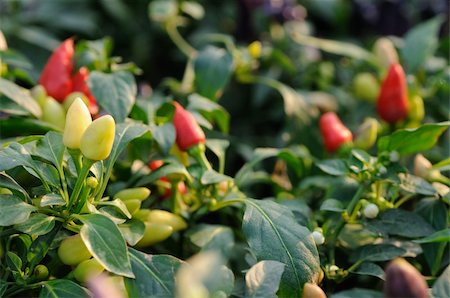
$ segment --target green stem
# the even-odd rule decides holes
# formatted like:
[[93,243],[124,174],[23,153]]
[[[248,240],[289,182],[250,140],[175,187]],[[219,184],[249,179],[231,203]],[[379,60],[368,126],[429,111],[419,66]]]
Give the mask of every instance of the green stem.
[[75,166],[77,173],[79,174],[81,170],[82,162],[82,158],[81,151],[78,149],[72,149],[68,148],[68,152],[70,156],[71,156]]
[[112,167],[111,165],[103,176],[102,174],[101,183],[101,187],[100,187],[98,192],[95,195],[95,200],[97,201],[101,199],[105,191],[110,177],[112,173]]
[[66,204],[67,204],[69,200],[69,196],[68,192],[67,183],[65,179],[65,177],[64,170],[62,168],[58,169],[58,170],[60,177],[61,183],[63,188],[62,192],[62,196],[66,202]]
[[414,195],[412,194],[408,195],[407,195],[403,197],[398,201],[397,202],[396,204],[395,202],[394,208],[398,208],[399,207],[406,202],[413,198]]
[[71,208],[76,202],[81,191],[83,187],[87,176],[91,167],[95,162],[95,161],[89,159],[85,159],[85,162],[84,162],[78,177],[73,191],[69,199],[68,207],[69,211]]
[[179,19],[175,18],[170,20],[165,24],[165,28],[168,34],[171,39],[180,50],[183,54],[189,58],[194,58],[197,53],[197,52],[180,34],[177,28],[179,24],[178,20]]
[[[342,217],[341,217],[334,232],[330,241],[329,242],[329,256],[330,264],[335,264],[335,253],[336,243],[340,233],[344,227],[346,223]],[[361,184],[346,209],[346,213],[348,214],[352,214],[363,193],[365,188],[365,184]]]
[[91,188],[89,187],[84,187],[79,198],[78,202],[74,211],[75,213],[79,213],[85,204],[90,193]]
[[205,145],[201,143],[188,148],[188,154],[192,156],[201,166],[202,168],[206,170],[210,170],[212,169],[211,165],[207,159],[205,155]]
[[242,198],[234,198],[236,199],[224,200],[226,201],[221,201],[210,207],[209,210],[213,212],[229,206],[231,206],[235,204],[245,203],[246,201],[246,199]]

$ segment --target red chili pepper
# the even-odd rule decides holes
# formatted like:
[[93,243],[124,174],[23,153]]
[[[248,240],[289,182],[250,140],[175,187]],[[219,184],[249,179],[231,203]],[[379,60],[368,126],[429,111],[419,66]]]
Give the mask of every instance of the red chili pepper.
[[[163,166],[164,162],[161,160],[153,160],[155,161],[151,161],[148,165],[151,170],[154,171],[162,166]],[[185,183],[181,180],[178,184],[178,189],[179,193],[183,194],[187,194],[187,189]],[[172,193],[170,187],[166,188],[165,189],[165,190],[161,197],[162,200],[166,199],[170,197]],[[169,179],[166,177],[161,177],[160,180],[166,182],[170,183]]]
[[203,131],[198,124],[193,115],[176,102],[172,103],[175,107],[175,111],[173,119],[173,123],[175,127],[176,133],[176,142],[179,147],[182,151],[186,151],[191,147],[198,144],[205,144],[205,135]]
[[320,129],[327,151],[332,152],[336,151],[340,147],[344,144],[352,141],[352,133],[348,128],[344,126],[338,117],[334,112],[327,112],[321,116],[320,121]]
[[98,112],[98,107],[96,99],[91,92],[88,85],[89,71],[86,67],[81,67],[72,78],[73,86],[73,92],[77,92],[75,91],[81,92],[86,95],[87,98],[88,96],[89,102],[89,110],[92,115],[97,114]]
[[377,103],[377,109],[378,113],[382,119],[389,123],[394,123],[407,117],[408,113],[408,107],[407,90],[405,74],[401,65],[397,63],[391,63],[388,73],[382,84]]
[[74,54],[74,42],[72,38],[68,38],[59,47],[54,50],[43,70],[40,77],[39,82],[46,90],[48,95],[54,98],[60,102],[62,102],[68,94],[72,92],[72,88],[73,84],[71,78],[73,67],[72,59]]

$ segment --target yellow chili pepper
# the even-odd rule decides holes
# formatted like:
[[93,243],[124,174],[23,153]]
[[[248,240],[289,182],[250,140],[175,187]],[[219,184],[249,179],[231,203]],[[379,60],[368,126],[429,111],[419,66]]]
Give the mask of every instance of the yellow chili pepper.
[[83,155],[87,158],[94,161],[103,160],[109,157],[111,152],[114,141],[115,135],[115,122],[112,116],[106,115],[95,120],[88,126],[86,130],[82,136],[80,143],[80,148]]
[[64,128],[63,142],[66,147],[72,149],[79,149],[81,139],[87,128],[92,122],[91,116],[88,109],[86,105],[80,97],[76,97],[67,112],[65,130]]

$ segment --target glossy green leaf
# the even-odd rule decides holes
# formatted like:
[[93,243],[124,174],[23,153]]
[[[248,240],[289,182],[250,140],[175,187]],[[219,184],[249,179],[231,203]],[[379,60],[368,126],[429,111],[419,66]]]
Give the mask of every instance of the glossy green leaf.
[[125,280],[125,284],[129,297],[175,297],[175,274],[179,268],[184,262],[170,255],[149,255],[130,248],[129,251],[129,255],[131,260],[132,268],[135,277],[134,279],[126,278]]
[[5,173],[0,173],[0,187],[9,189],[13,194],[19,197],[23,200],[25,201],[30,199],[30,198],[26,190],[21,187],[12,177]]
[[439,277],[434,284],[431,292],[433,296],[433,297],[437,298],[446,297],[450,297],[450,287],[449,283],[450,279],[450,266],[447,266],[443,273]]
[[63,142],[63,137],[61,133],[53,132],[48,132],[44,137],[37,142],[36,147],[33,154],[38,156],[50,162],[60,171],[62,170],[62,165],[64,154],[65,148]]
[[132,219],[120,225],[119,224],[119,229],[127,242],[129,245],[133,246],[143,237],[145,230],[145,224],[141,221],[136,219]]
[[384,270],[378,265],[374,263],[370,262],[364,262],[358,267],[354,270],[349,272],[360,275],[365,275],[374,276],[380,278],[381,280],[385,280],[384,274]]
[[1,93],[22,107],[26,109],[29,113],[37,118],[41,116],[42,112],[41,109],[37,103],[33,98],[28,90],[19,86],[14,83],[10,81],[0,77],[0,93]]
[[92,255],[110,272],[120,275],[133,278],[134,274],[131,270],[131,266],[129,257],[127,253],[127,249],[125,240],[116,224],[105,216],[98,214],[91,214],[87,215],[77,216],[84,224],[81,229],[80,234],[86,246]]
[[143,186],[155,181],[163,177],[165,177],[172,174],[183,176],[187,179],[191,179],[191,177],[189,173],[183,165],[179,163],[171,163],[161,167],[156,170],[151,172],[149,175],[145,176],[136,183],[137,186]]
[[11,271],[21,272],[22,270],[22,265],[23,263],[19,256],[14,253],[10,251],[7,251],[6,254],[6,262]]
[[234,237],[233,230],[227,226],[217,225],[200,224],[194,228],[189,231],[189,240],[203,251],[213,250],[218,251],[224,256],[230,256],[235,243]]
[[87,297],[85,298],[91,297],[90,293],[87,289],[80,286],[74,282],[66,279],[56,279],[48,281],[43,284],[43,288],[39,294],[39,298],[53,298],[76,297]]
[[176,134],[175,129],[172,123],[165,123],[167,124],[152,127],[152,135],[154,139],[158,144],[161,150],[164,154],[168,154],[172,147],[175,142]]
[[413,240],[413,242],[418,243],[427,243],[446,242],[450,242],[450,229],[445,229],[436,232],[429,236],[421,239]]
[[112,115],[117,123],[123,123],[130,112],[135,102],[137,90],[137,86],[134,77],[129,72],[121,71],[109,74],[95,71],[90,73],[89,80],[89,86],[99,105],[108,113]]
[[243,231],[247,239],[249,245],[258,260],[273,260],[281,262],[286,266],[280,285],[280,296],[299,296],[305,282],[317,282],[320,270],[319,258],[316,246],[312,238],[309,230],[305,227],[299,225],[296,221],[291,211],[285,207],[270,201],[248,199],[246,202],[246,209],[243,220]]
[[55,217],[46,215],[44,214],[38,213],[30,216],[26,221],[19,224],[14,225],[14,228],[24,233],[31,235],[37,235],[37,236],[46,234],[50,232],[54,228],[55,222]]
[[323,211],[342,212],[346,209],[345,208],[342,202],[338,200],[334,199],[326,199],[322,204],[320,207],[320,210]]
[[228,133],[230,116],[228,112],[220,105],[218,103],[214,102],[209,99],[198,94],[194,93],[188,97],[189,103],[187,109],[191,111],[198,121],[200,119],[204,116],[209,121],[199,121],[199,124],[207,128],[212,129],[212,127],[208,122],[216,123],[219,129],[224,133]]
[[128,218],[131,219],[131,215],[128,210],[126,206],[123,201],[119,199],[114,199],[116,200],[108,201],[103,201],[95,202],[94,206],[108,206],[113,207],[122,214]]
[[63,206],[67,203],[66,202],[63,197],[59,194],[53,193],[52,193],[44,195],[41,199],[40,204],[41,207],[52,206]]
[[266,260],[268,261],[261,261],[251,267],[249,271],[245,274],[246,288],[246,297],[275,298],[277,293],[282,275],[284,271],[285,264],[277,261]]
[[13,195],[0,195],[0,226],[8,226],[21,223],[26,221],[29,217],[31,213],[37,208],[24,202],[19,198]]
[[375,262],[392,260],[397,257],[402,256],[406,253],[405,249],[393,245],[385,244],[378,245],[367,245],[360,248],[355,251],[351,257],[351,260],[354,261],[362,260]]
[[199,94],[215,101],[220,95],[223,88],[228,84],[233,70],[233,57],[226,50],[212,46],[208,46],[204,50],[200,51],[194,61],[195,81],[194,81],[196,89]]
[[379,152],[388,151],[396,151],[401,155],[417,153],[418,152],[425,151],[432,148],[437,142],[440,135],[447,129],[450,124],[450,122],[443,122],[439,123],[435,123],[425,124],[417,128],[411,129],[405,129],[396,131],[392,135],[383,137],[378,142],[378,148]]
[[21,166],[32,168],[34,167],[33,161],[27,149],[22,145],[18,143],[12,143],[7,147],[0,150],[0,171],[8,170],[16,167]]
[[56,222],[54,227],[52,231],[39,237],[33,241],[28,251],[27,258],[30,267],[33,267],[41,262],[41,261],[46,255],[53,241],[60,230],[62,226],[62,222]]
[[399,176],[401,181],[400,186],[402,189],[412,194],[420,194],[430,196],[432,196],[436,194],[436,189],[428,182],[424,179],[423,178],[412,175],[406,174],[401,173]]
[[225,162],[226,150],[229,147],[230,143],[228,140],[218,139],[212,139],[208,138],[206,141],[206,145],[208,149],[209,149],[218,157],[219,163],[219,172],[222,174],[225,166]]
[[221,174],[213,170],[206,170],[208,171],[204,172],[200,180],[203,185],[206,185],[215,184],[226,181],[232,181],[233,179],[227,175]]
[[371,230],[385,234],[400,236],[408,238],[415,238],[428,236],[435,232],[432,226],[428,223],[420,216],[412,212],[400,209],[388,209],[381,214],[378,218],[367,222],[366,227]]
[[425,22],[419,24],[406,33],[403,46],[401,52],[400,52],[406,68],[407,72],[411,73],[415,73],[434,52],[438,45],[438,35],[440,27],[443,21],[443,17],[439,16]]

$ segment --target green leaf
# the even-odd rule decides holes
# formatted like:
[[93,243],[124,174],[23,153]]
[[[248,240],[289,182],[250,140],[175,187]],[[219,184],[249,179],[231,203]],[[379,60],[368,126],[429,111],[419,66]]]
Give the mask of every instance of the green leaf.
[[367,221],[366,227],[376,232],[380,232],[384,234],[400,236],[408,238],[415,238],[428,236],[435,231],[432,226],[428,223],[420,216],[414,213],[400,209],[388,209],[380,215],[378,219]]
[[413,240],[413,242],[418,243],[427,243],[446,242],[450,242],[450,229],[445,229],[436,232],[429,236],[421,239]]
[[126,278],[125,280],[125,284],[129,297],[175,297],[175,274],[179,268],[184,262],[170,255],[149,255],[130,248],[129,253],[133,272],[135,277],[134,279]]
[[158,0],[150,2],[148,9],[149,18],[154,21],[158,22],[162,22],[167,20],[177,15],[178,7],[176,1],[170,0]]
[[383,298],[384,296],[382,292],[380,292],[372,290],[359,288],[352,288],[354,289],[342,291],[334,294],[329,297],[331,298]]
[[268,260],[259,262],[250,268],[250,270],[246,273],[245,277],[246,285],[246,297],[275,298],[278,290],[281,278],[284,271],[285,264],[277,261]]
[[321,211],[341,212],[342,212],[346,209],[345,208],[342,202],[338,200],[334,199],[326,199],[322,204],[320,208]]
[[97,206],[109,206],[113,207],[122,214],[126,216],[129,219],[131,219],[131,215],[128,210],[126,206],[123,201],[119,199],[114,199],[116,200],[108,201],[104,201],[94,202],[94,205]]
[[44,195],[41,199],[40,204],[41,207],[52,206],[63,206],[67,203],[66,202],[63,197],[59,194],[53,193],[52,193]]
[[37,236],[46,234],[50,232],[54,228],[55,222],[55,217],[51,216],[48,216],[44,214],[36,213],[38,214],[31,215],[28,220],[19,224],[14,225],[14,228],[24,233],[31,235],[37,235]]
[[252,168],[257,164],[263,160],[266,159],[277,156],[281,150],[274,148],[256,148],[250,161],[244,164],[244,166],[236,173],[235,177],[235,181],[236,185],[240,188],[244,186],[249,180],[251,181],[252,172]]
[[175,142],[176,136],[176,132],[174,127],[172,123],[165,123],[167,124],[152,127],[152,135],[154,139],[158,144],[163,154],[168,155],[172,147]]
[[375,262],[382,261],[386,261],[391,260],[397,257],[402,256],[406,253],[406,250],[402,248],[387,244],[382,244],[378,245],[370,245],[364,246],[356,250],[353,254],[350,259],[354,261],[362,260]]
[[52,163],[58,170],[58,171],[62,171],[62,165],[64,154],[65,148],[63,142],[63,137],[61,133],[55,132],[48,132],[44,137],[37,142],[36,147],[33,154],[38,156]]
[[382,233],[384,234],[400,236],[410,238],[424,237],[434,233],[434,229],[420,216],[412,212],[400,209],[388,209],[382,213],[379,219],[371,220],[366,223],[366,227],[373,231]]
[[354,44],[333,40],[318,38],[311,36],[303,35],[297,31],[293,31],[291,35],[294,41],[302,45],[320,49],[320,50],[334,54],[339,55],[347,56],[355,59],[364,60],[374,65],[377,65],[376,59],[371,52]]
[[317,162],[316,165],[324,172],[330,175],[337,176],[339,176],[346,175],[348,171],[347,169],[347,165],[345,161],[340,159],[334,159],[330,160],[325,160]]
[[233,230],[227,226],[217,225],[201,224],[189,231],[189,238],[191,242],[201,249],[201,251],[207,251],[211,250],[218,251],[224,256],[230,256],[235,243],[234,237]]
[[224,265],[222,265],[217,268],[208,276],[203,281],[203,283],[208,290],[210,297],[228,297],[232,294],[234,287],[234,275],[232,271]]
[[308,229],[298,224],[295,219],[291,211],[285,207],[270,201],[248,199],[246,202],[246,209],[243,220],[243,231],[251,248],[258,260],[273,260],[281,262],[286,265],[285,270],[280,285],[279,296],[300,296],[301,290],[305,282],[317,282],[319,276],[320,268],[319,258],[316,246]]
[[44,235],[40,236],[32,242],[27,255],[27,259],[29,263],[29,267],[33,268],[36,265],[40,263],[43,258],[47,255],[49,248],[62,226],[62,222],[56,222],[54,227],[52,231]]
[[72,281],[64,279],[56,279],[48,281],[43,284],[43,288],[40,293],[39,298],[52,298],[75,297],[87,297],[85,298],[91,297],[90,292],[86,289],[80,286]]
[[195,86],[198,93],[212,100],[216,100],[221,94],[223,88],[227,85],[232,73],[234,65],[232,56],[224,49],[213,46],[208,46],[201,51],[200,51],[194,61],[195,82]]
[[436,298],[439,298],[450,297],[450,288],[449,284],[450,278],[450,266],[447,266],[447,267],[438,279],[437,279],[432,288],[432,296]]
[[20,257],[14,253],[10,251],[7,251],[6,254],[6,262],[8,266],[12,271],[21,272],[22,272],[22,265],[23,263]]
[[29,217],[31,212],[35,211],[37,208],[24,202],[19,198],[18,198],[13,195],[0,195],[0,226],[8,226],[21,223],[26,221]]
[[142,221],[135,219],[131,219],[125,223],[118,226],[122,234],[129,245],[133,246],[143,237],[145,230],[145,225]]
[[[218,139],[212,139],[208,138],[206,141],[206,146],[218,157],[219,163],[219,169],[224,169],[225,165],[225,157],[226,149],[229,147],[230,143],[228,140]],[[223,173],[223,170],[219,172]]]
[[[215,122],[220,130],[224,133],[228,133],[230,116],[228,112],[220,105],[218,103],[214,102],[209,99],[198,94],[195,93],[188,96],[189,103],[187,109],[191,111],[198,121],[199,119],[196,117],[202,117],[203,114],[209,121],[207,124],[210,122]],[[207,123],[203,123],[199,122],[202,126],[212,129],[209,125],[204,125]],[[201,112],[201,115],[196,113],[196,111]]]
[[443,122],[439,123],[426,124],[414,129],[407,129],[399,130],[388,136],[382,137],[378,142],[378,147],[379,153],[386,151],[396,151],[401,155],[417,153],[418,152],[425,151],[432,148],[436,143],[440,135],[447,129],[450,124],[450,122]]
[[89,87],[96,99],[99,105],[108,113],[112,115],[117,123],[123,123],[130,112],[135,102],[137,90],[135,79],[130,73],[123,71],[116,72],[110,74],[94,71],[90,73],[89,82]]
[[6,148],[0,150],[0,171],[5,171],[14,168],[18,166],[22,166],[32,168],[34,167],[33,161],[29,153],[24,146],[18,143],[12,143]]
[[234,180],[230,177],[226,175],[222,174],[219,173],[214,170],[206,170],[208,171],[204,172],[202,176],[200,182],[204,185],[216,184],[225,181],[230,181]]
[[117,226],[108,217],[98,214],[91,214],[87,215],[77,216],[84,224],[81,229],[80,234],[86,246],[92,255],[110,272],[120,275],[133,278],[134,274],[131,270],[131,266],[127,251],[126,242]]
[[370,262],[364,262],[356,269],[349,272],[360,275],[365,275],[374,276],[380,278],[380,279],[385,280],[384,274],[384,270],[378,265],[374,263]]
[[401,181],[400,186],[403,190],[412,194],[421,194],[425,195],[432,196],[436,194],[436,191],[434,187],[429,183],[425,180],[423,178],[412,175],[400,173],[399,176]]
[[437,17],[417,25],[405,34],[404,44],[400,52],[408,73],[414,73],[422,66],[427,59],[432,56],[438,45],[438,33],[443,20],[442,16],[437,16]]
[[0,187],[9,189],[13,194],[19,197],[24,201],[29,200],[30,198],[28,194],[25,189],[24,189],[11,177],[5,173],[0,173]]
[[29,90],[23,88],[8,80],[4,79],[0,77],[0,92],[7,97],[12,100],[20,106],[24,108],[31,114],[37,118],[39,118],[42,114],[41,108],[30,94]]
[[2,50],[1,53],[1,57],[2,63],[16,67],[27,69],[31,69],[34,67],[33,66],[29,60],[23,55],[19,52],[16,51],[12,49],[8,49],[6,50]]

